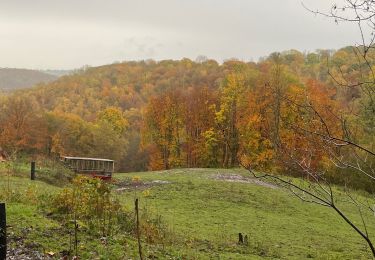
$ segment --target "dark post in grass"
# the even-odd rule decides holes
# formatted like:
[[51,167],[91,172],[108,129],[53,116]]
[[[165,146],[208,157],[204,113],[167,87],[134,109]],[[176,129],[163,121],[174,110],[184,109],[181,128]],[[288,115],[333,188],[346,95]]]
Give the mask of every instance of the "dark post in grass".
[[245,235],[244,240],[244,244],[247,245],[248,245],[248,235]]
[[31,163],[31,180],[35,180],[35,163],[33,160]]
[[6,253],[7,249],[6,240],[6,214],[5,203],[0,203],[0,258],[1,260],[6,259]]
[[138,248],[140,260],[143,260],[141,244],[140,232],[139,221],[139,209],[138,198],[136,198],[135,203],[136,222],[136,229],[138,245]]
[[239,238],[238,242],[239,244],[243,244],[244,242],[243,236],[242,233],[239,233]]

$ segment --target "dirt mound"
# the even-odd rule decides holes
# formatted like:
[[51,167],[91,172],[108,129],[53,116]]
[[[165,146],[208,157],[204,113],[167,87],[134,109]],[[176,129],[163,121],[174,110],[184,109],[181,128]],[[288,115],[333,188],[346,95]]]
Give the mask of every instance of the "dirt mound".
[[278,188],[278,187],[272,184],[264,182],[258,179],[254,178],[245,177],[237,174],[221,174],[219,173],[212,176],[213,179],[225,181],[230,182],[249,183],[258,185],[274,189]]
[[136,182],[132,181],[126,180],[124,181],[119,182],[116,184],[117,188],[115,190],[118,192],[124,191],[137,189],[141,189],[141,190],[150,188],[154,186],[161,185],[169,184],[172,182],[160,180],[155,180],[147,182],[139,181]]

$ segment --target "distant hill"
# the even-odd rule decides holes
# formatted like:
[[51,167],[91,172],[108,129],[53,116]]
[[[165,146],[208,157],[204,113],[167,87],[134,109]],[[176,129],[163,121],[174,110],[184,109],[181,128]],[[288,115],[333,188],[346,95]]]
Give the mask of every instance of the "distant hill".
[[47,83],[57,79],[59,77],[56,75],[51,75],[53,74],[35,70],[24,69],[4,68],[0,68],[0,90],[9,91],[17,89],[28,88],[40,83]]
[[47,73],[47,74],[59,77],[63,76],[68,75],[74,72],[74,70],[42,70],[42,72]]

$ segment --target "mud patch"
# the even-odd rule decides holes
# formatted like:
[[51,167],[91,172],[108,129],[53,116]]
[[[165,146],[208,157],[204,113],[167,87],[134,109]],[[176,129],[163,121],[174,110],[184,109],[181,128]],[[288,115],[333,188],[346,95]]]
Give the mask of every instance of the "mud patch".
[[132,190],[136,189],[138,190],[142,190],[147,189],[152,187],[162,185],[169,184],[172,182],[161,180],[155,180],[148,182],[144,182],[140,181],[134,182],[130,180],[125,180],[115,184],[116,188],[117,187],[115,190],[116,192],[120,192]]
[[[15,236],[12,231],[10,231],[8,237],[7,260],[20,260],[18,259],[27,260],[37,260],[52,259],[52,256],[40,252],[43,251],[40,245],[36,243],[25,243],[25,238],[32,228],[23,228],[21,231],[23,235],[21,236]],[[11,230],[11,226],[7,227]]]
[[245,183],[249,183],[258,185],[269,188],[275,189],[279,188],[277,186],[269,183],[267,183],[255,178],[250,178],[246,177],[236,174],[222,174],[218,173],[218,174],[212,176],[213,179],[218,180],[229,182]]

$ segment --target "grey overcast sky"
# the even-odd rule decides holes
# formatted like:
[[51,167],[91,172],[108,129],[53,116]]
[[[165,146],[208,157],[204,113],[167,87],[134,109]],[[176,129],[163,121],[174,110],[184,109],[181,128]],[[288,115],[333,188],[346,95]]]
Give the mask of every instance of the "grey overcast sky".
[[145,0],[0,0],[0,67],[11,67],[41,69],[70,69],[88,65],[93,66],[128,60],[156,59],[179,59],[185,57],[194,59],[201,54],[220,61],[230,58],[237,58],[245,61],[256,60],[273,52],[294,49],[302,51],[313,51],[317,49],[335,49],[355,43],[358,38],[358,33],[355,27],[349,24],[336,24],[330,19],[313,15],[303,8],[301,1],[313,9],[329,10],[334,1],[328,0]]

